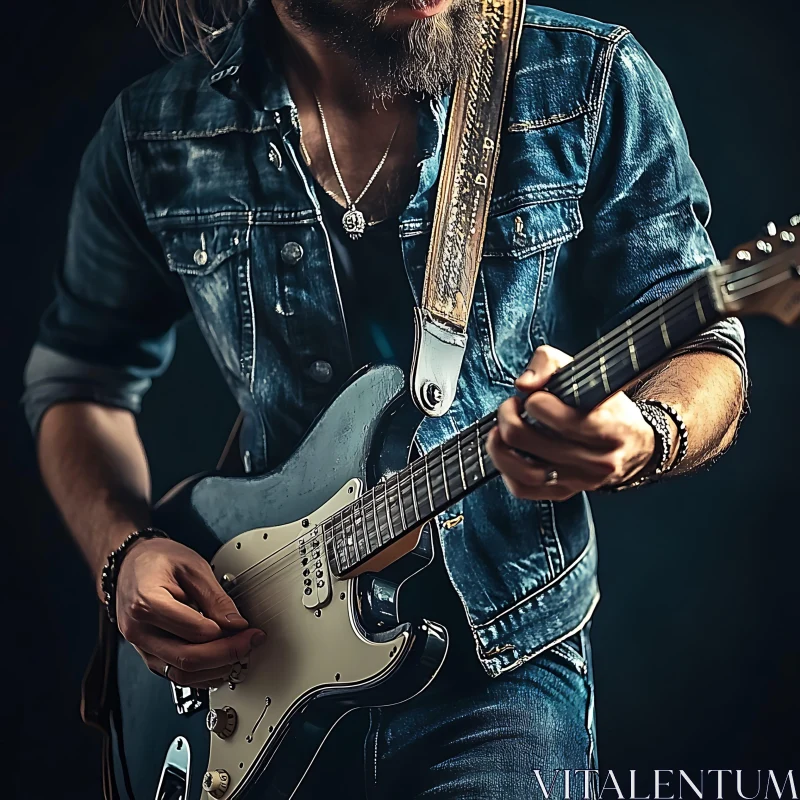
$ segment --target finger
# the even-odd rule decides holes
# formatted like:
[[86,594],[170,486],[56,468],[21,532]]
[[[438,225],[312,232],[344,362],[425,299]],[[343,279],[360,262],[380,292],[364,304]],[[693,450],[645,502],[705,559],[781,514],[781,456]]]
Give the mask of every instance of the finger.
[[156,587],[143,592],[129,607],[128,614],[135,622],[149,625],[167,632],[181,639],[194,643],[207,642],[219,638],[223,632],[219,625],[175,597],[166,587]]
[[178,575],[178,579],[182,588],[197,604],[201,612],[226,630],[241,630],[249,625],[239,612],[234,602],[222,588],[213,573],[209,564],[201,558],[188,564],[183,564],[183,573]]
[[149,626],[143,626],[137,635],[135,644],[143,651],[182,671],[189,672],[221,668],[245,661],[253,648],[261,645],[267,638],[262,631],[252,628],[208,642],[198,644],[185,642]]
[[549,392],[535,392],[524,401],[526,416],[542,424],[548,429],[568,438],[598,449],[613,449],[624,445],[624,431],[620,420],[626,418],[625,414],[619,412],[621,403],[615,398],[587,413],[570,407]]
[[[591,483],[595,483],[613,473],[617,466],[615,459],[616,450],[606,451],[595,450],[577,442],[543,433],[524,422],[514,410],[515,406],[512,400],[502,404],[498,410],[497,437],[504,446],[536,458],[551,468],[555,467],[562,471],[569,469],[577,475]],[[491,436],[487,443],[487,450],[491,440]],[[494,452],[489,450],[493,458]]]
[[550,488],[547,483],[550,474],[555,468],[558,486],[570,488],[575,491],[589,490],[597,487],[606,476],[600,470],[580,464],[567,466],[541,460],[534,461],[504,444],[497,434],[487,440],[487,449],[493,462],[504,477],[509,477],[518,483],[530,488]]
[[182,671],[147,653],[140,652],[148,668],[154,674],[166,679],[179,686],[203,688],[213,685],[222,685],[227,681],[231,673],[232,666],[214,669],[197,671],[193,673]]
[[552,347],[545,345],[536,349],[528,366],[516,382],[517,389],[523,392],[528,393],[542,389],[556,371],[571,362],[572,358],[565,353]]
[[578,490],[559,484],[552,486],[531,487],[521,483],[506,475],[502,475],[503,480],[510,493],[516,498],[526,500],[545,500],[561,502],[568,499],[578,493]]

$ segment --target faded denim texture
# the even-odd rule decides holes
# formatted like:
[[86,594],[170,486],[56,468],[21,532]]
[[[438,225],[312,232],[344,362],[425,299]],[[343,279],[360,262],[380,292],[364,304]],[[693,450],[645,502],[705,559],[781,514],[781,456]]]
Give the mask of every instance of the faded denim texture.
[[[282,461],[350,374],[353,366],[329,246],[311,176],[300,157],[296,110],[262,33],[270,22],[262,5],[253,3],[242,21],[215,38],[212,65],[197,55],[171,64],[122,91],[86,152],[75,193],[67,249],[56,301],[46,314],[27,371],[26,408],[34,431],[44,410],[55,402],[84,398],[137,411],[150,380],[166,368],[174,348],[176,320],[191,310],[246,418],[241,442],[245,464],[255,472]],[[678,289],[715,258],[704,227],[710,213],[706,190],[690,158],[684,130],[664,77],[627,30],[542,8],[529,6],[507,112],[480,276],[469,326],[469,342],[456,401],[445,418],[425,420],[418,437],[427,450],[506,400],[536,347],[546,342],[573,353],[646,304]],[[492,677],[515,667],[583,628],[598,601],[596,544],[588,501],[583,494],[563,503],[518,501],[496,480],[458,504],[465,522],[442,532],[444,558],[453,584],[463,600],[481,664]],[[422,102],[419,120],[419,186],[399,219],[403,256],[415,299],[420,299],[449,97]],[[725,322],[693,345],[726,352],[744,368],[743,336],[739,322]]]

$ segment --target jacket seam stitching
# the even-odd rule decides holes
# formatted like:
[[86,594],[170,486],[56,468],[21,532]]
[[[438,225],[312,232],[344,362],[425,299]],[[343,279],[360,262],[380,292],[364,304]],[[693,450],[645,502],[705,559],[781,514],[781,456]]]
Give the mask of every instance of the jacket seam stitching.
[[620,36],[617,40],[613,41],[603,52],[601,57],[604,63],[601,70],[596,74],[593,89],[594,96],[592,101],[596,107],[595,114],[592,127],[588,161],[587,184],[596,152],[600,126],[603,116],[603,112],[611,71],[614,64],[619,45],[624,36]]
[[546,652],[564,641],[583,629],[593,614],[599,602],[599,594],[593,598],[591,605],[586,614],[577,626],[555,641],[527,655],[521,657],[507,666],[499,668],[496,677],[509,671],[514,669]]
[[117,107],[119,122],[125,146],[126,156],[126,160],[129,172],[141,213],[146,220],[147,216],[143,200],[143,196],[133,167],[129,133],[127,129],[123,97],[123,92],[117,96],[115,103]]
[[549,24],[542,22],[527,22],[523,22],[523,27],[562,32],[570,32],[579,33],[590,37],[608,42],[618,41],[622,36],[628,33],[628,29],[623,26],[618,26],[607,34],[572,25]]
[[596,543],[593,536],[591,537],[585,548],[578,557],[569,566],[547,583],[526,595],[510,607],[500,612],[494,617],[476,626],[476,630],[488,627],[494,624],[503,617],[511,613],[540,595],[546,592],[562,581],[581,564],[586,557],[596,548]]
[[506,130],[510,133],[524,133],[556,126],[564,123],[584,116],[591,111],[595,110],[593,103],[589,102],[583,104],[569,112],[564,112],[547,117],[529,121],[525,120],[510,124]]
[[182,139],[195,139],[213,137],[230,133],[239,133],[256,134],[274,130],[276,125],[263,125],[254,127],[226,126],[214,129],[193,131],[187,130],[172,130],[168,131],[152,130],[141,131],[131,135],[132,139],[138,141],[152,141]]

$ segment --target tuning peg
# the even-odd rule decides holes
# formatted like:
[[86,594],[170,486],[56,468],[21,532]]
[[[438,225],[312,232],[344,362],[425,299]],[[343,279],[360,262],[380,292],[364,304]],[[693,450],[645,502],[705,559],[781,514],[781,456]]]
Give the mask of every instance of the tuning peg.
[[770,254],[772,251],[772,245],[768,242],[760,240],[756,244],[756,248],[760,251],[766,254]]
[[789,221],[790,226],[794,227],[799,226],[800,226],[800,215],[796,215],[792,217],[791,217]]
[[766,235],[770,237],[774,237],[777,233],[777,225],[773,222],[768,222],[764,229]]
[[752,260],[752,256],[750,252],[744,249],[738,251],[736,255],[737,260],[744,262],[749,262]]
[[785,230],[780,232],[780,240],[787,244],[794,244],[796,241],[796,237],[794,233],[790,231]]

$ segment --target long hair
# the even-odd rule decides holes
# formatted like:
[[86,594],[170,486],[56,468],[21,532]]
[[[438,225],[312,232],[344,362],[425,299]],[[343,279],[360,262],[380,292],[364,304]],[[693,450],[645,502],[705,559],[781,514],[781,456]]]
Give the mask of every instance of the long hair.
[[130,0],[131,7],[139,22],[145,26],[153,36],[159,49],[168,54],[183,56],[194,50],[198,51],[208,57],[207,42],[212,35],[241,16],[247,4],[247,0]]

